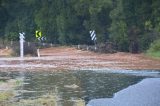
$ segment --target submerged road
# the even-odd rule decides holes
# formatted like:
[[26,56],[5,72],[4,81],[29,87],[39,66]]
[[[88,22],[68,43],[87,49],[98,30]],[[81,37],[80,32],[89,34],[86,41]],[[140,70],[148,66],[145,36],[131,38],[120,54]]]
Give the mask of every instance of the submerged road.
[[[50,48],[40,49],[40,57],[26,57],[22,58],[16,57],[11,57],[9,56],[10,50],[6,51],[7,50],[3,50],[3,54],[0,53],[0,68],[8,68],[6,69],[18,68],[18,69],[22,67],[24,69],[38,69],[37,71],[44,68],[48,70],[48,68],[55,70],[79,70],[86,69],[84,70],[91,69],[109,69],[120,70],[118,69],[125,70],[160,70],[160,59],[154,59],[149,57],[144,54],[135,54],[119,52],[113,54],[97,53],[89,51],[78,50],[78,49],[71,47],[54,47]],[[7,54],[8,52],[8,56],[7,58]],[[5,53],[6,56],[4,56]]]
[[139,83],[131,86],[127,88],[116,93],[115,94],[113,98],[96,99],[89,101],[90,102],[86,105],[89,106],[160,106],[160,78],[147,78],[149,79],[145,79]]

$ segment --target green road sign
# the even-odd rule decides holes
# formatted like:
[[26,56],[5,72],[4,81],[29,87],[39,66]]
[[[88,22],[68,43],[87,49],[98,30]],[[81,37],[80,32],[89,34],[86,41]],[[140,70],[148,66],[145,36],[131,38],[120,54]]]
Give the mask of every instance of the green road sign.
[[36,38],[41,38],[42,36],[42,32],[37,30],[36,31]]

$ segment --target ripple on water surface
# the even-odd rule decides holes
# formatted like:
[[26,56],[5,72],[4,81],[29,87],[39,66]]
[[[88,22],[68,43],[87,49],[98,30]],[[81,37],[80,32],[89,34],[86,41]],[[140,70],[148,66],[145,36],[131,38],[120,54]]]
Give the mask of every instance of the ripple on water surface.
[[67,106],[72,106],[76,100],[81,101],[85,100],[86,104],[89,100],[93,99],[102,98],[112,98],[114,94],[115,93],[129,86],[137,83],[143,79],[146,78],[156,77],[160,77],[160,72],[158,71],[149,71],[143,70],[139,71],[127,70],[81,70],[79,71],[55,72],[42,72],[44,71],[38,72],[23,72],[23,74],[19,72],[0,72],[0,77],[4,77],[8,76],[12,79],[17,79],[23,77],[22,83],[19,87],[18,85],[14,91],[14,92],[18,93],[17,94],[16,98],[28,100],[29,99],[35,99],[42,98],[47,95],[49,96],[53,96],[56,98],[56,102],[62,105]]

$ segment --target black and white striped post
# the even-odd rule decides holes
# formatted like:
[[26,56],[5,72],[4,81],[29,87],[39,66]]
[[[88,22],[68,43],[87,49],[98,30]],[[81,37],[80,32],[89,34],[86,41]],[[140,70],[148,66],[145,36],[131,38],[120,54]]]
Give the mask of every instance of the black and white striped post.
[[91,30],[90,33],[91,40],[94,41],[95,46],[95,50],[97,50],[96,41],[97,40],[95,30]]

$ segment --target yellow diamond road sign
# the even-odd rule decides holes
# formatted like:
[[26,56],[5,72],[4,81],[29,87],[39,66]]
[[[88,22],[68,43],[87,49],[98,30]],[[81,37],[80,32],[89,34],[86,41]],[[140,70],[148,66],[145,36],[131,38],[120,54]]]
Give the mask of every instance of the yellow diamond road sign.
[[36,38],[41,38],[42,36],[42,32],[37,30],[36,33]]

